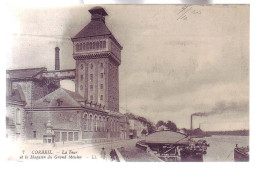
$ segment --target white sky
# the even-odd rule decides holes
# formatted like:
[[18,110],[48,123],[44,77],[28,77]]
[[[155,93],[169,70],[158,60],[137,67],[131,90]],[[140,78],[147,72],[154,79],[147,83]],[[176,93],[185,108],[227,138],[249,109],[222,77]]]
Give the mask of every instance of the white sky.
[[[126,6],[118,5],[107,5],[103,6],[109,15],[106,19],[106,24],[123,47],[122,56],[122,63],[120,67],[120,105],[122,113],[126,110],[147,118],[155,122],[159,120],[171,120],[176,123],[179,128],[183,127],[190,128],[190,115],[195,112],[207,112],[221,105],[235,105],[232,110],[202,118],[198,117],[194,118],[194,128],[198,127],[200,122],[203,130],[218,130],[249,129],[249,115],[248,111],[249,97],[249,6],[192,6],[192,10],[201,14],[187,13],[187,20],[178,20],[178,13],[183,6],[179,5],[130,5]],[[50,70],[54,70],[54,47],[60,46],[61,69],[67,69],[74,68],[74,60],[72,56],[72,43],[69,38],[77,34],[91,20],[88,10],[94,6],[86,6],[55,8],[12,8],[13,26],[13,43],[10,51],[7,65],[8,69],[32,67],[46,67]],[[65,82],[64,87],[72,87],[73,83]]]

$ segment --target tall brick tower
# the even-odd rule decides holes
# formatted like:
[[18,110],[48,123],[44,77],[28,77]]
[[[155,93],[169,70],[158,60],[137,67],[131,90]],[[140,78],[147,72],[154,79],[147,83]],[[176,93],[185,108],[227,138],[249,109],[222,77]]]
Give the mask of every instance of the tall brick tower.
[[90,102],[100,104],[109,110],[115,111],[119,111],[119,76],[118,69],[121,62],[121,53],[122,47],[115,38],[111,32],[107,27],[105,23],[105,17],[109,14],[101,7],[95,7],[89,10],[91,14],[91,19],[90,23],[86,26],[72,39],[73,45],[73,57],[76,61],[76,71],[75,86],[76,92],[85,98]]

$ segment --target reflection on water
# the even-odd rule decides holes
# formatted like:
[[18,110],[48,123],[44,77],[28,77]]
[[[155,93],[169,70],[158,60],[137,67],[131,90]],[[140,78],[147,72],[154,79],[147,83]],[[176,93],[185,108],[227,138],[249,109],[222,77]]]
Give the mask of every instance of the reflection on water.
[[222,135],[224,136],[213,136],[204,138],[210,145],[207,150],[207,154],[203,156],[203,161],[206,162],[226,161],[234,161],[234,148],[238,143],[238,146],[244,146],[244,147],[249,145],[249,136],[226,136]]

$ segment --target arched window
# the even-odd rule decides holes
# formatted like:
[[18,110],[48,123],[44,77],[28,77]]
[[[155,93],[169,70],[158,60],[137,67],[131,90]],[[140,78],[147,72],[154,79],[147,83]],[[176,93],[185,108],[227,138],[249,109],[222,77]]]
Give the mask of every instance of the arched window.
[[95,115],[94,120],[94,127],[95,127],[94,131],[97,131],[97,117]]
[[83,43],[83,50],[86,50],[86,45],[87,44]]
[[92,45],[92,49],[95,49],[95,42],[93,42]]
[[84,130],[88,130],[88,116],[86,112],[83,117],[83,128]]
[[89,42],[87,42],[86,44],[86,48],[88,51],[89,47]]
[[114,123],[112,119],[111,122],[111,132],[114,132]]
[[96,48],[99,49],[99,42],[97,40],[96,44]]
[[90,113],[89,117],[89,121],[88,128],[89,126],[88,130],[91,131],[92,131],[93,127],[92,125],[93,123],[92,117],[93,119],[93,117]]
[[107,118],[103,117],[103,130],[105,133],[106,129],[106,119]]
[[17,107],[15,115],[16,119],[16,124],[21,124],[21,110],[18,108]]
[[102,41],[99,42],[100,48],[103,48],[102,43]]

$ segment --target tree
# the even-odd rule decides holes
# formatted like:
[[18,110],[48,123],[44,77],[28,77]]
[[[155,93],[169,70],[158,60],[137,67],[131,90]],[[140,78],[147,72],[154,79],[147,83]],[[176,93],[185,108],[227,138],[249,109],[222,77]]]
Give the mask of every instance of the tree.
[[141,133],[142,135],[146,135],[147,133],[146,129],[143,129]]
[[156,128],[157,128],[163,125],[166,126],[166,123],[164,121],[160,120],[156,123]]
[[176,124],[171,121],[167,121],[166,125],[165,126],[170,130],[176,132],[177,131],[177,127]]
[[152,122],[148,121],[147,124],[148,134],[154,133],[156,129],[156,128]]

